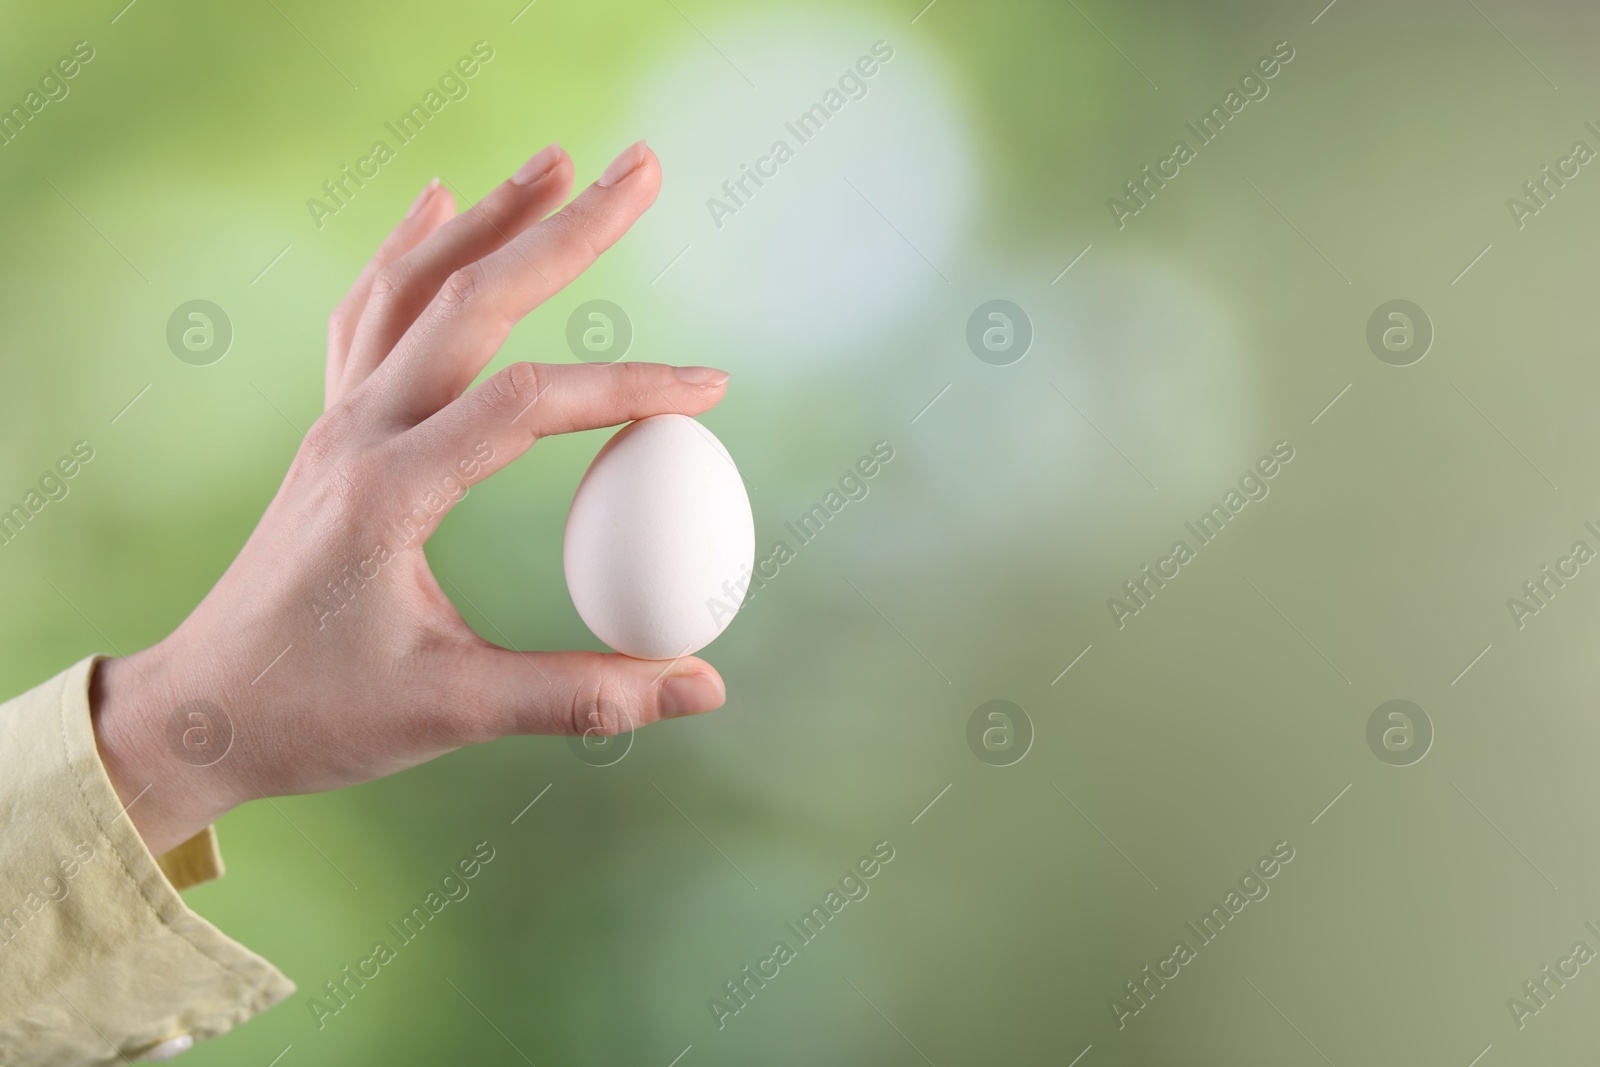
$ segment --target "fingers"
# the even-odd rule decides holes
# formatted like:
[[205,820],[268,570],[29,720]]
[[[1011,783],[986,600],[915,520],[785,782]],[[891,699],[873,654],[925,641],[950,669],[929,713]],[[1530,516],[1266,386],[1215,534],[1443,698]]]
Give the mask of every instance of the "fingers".
[[482,742],[513,734],[588,735],[610,736],[658,721],[713,710],[725,703],[727,689],[712,666],[692,656],[668,662],[639,660],[616,653],[580,652],[516,652],[485,644],[461,660],[457,685],[463,697],[462,743]]
[[436,177],[417,196],[404,218],[386,238],[360,273],[347,294],[329,317],[328,356],[325,379],[325,406],[332,407],[342,392],[341,383],[352,339],[369,298],[374,279],[382,269],[412,250],[455,213],[454,197],[440,186]]
[[420,422],[459,396],[492,358],[516,322],[579,275],[624,234],[654,201],[660,186],[660,166],[654,155],[640,142],[623,151],[601,178],[555,215],[532,227],[492,254],[452,273],[369,382],[383,415],[407,425]]
[[468,484],[483,480],[521,455],[540,437],[614,425],[670,411],[695,416],[715,406],[726,393],[727,372],[705,367],[678,367],[649,363],[626,363],[610,365],[513,363],[402,436],[397,452],[410,467],[406,473],[420,484],[433,482],[441,469],[456,470],[461,459],[477,456]]
[[572,162],[558,144],[552,144],[530,158],[518,171],[464,213],[449,220],[414,247],[376,271],[371,283],[372,292],[352,337],[342,382],[347,390],[366,378],[383,360],[452,273],[498,249],[556,208],[569,195],[573,174]]

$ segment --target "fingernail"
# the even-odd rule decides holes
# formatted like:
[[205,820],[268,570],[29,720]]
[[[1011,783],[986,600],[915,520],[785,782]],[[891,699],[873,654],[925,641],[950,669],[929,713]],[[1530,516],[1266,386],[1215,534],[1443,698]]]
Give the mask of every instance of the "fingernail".
[[428,183],[418,195],[407,212],[405,218],[409,219],[417,213],[422,206],[439,186],[439,178],[435,177]]
[[663,682],[660,692],[660,712],[665,717],[675,717],[713,710],[723,705],[727,696],[721,682],[714,674],[698,673],[670,676]]
[[728,372],[715,368],[700,366],[675,367],[676,374],[683,382],[693,385],[707,387],[718,386],[727,382],[731,376]]
[[635,170],[645,158],[646,143],[643,139],[624,149],[608,167],[596,183],[599,187],[611,187]]
[[558,143],[553,143],[534,155],[517,170],[509,179],[512,185],[527,186],[550,172],[561,156],[561,149]]

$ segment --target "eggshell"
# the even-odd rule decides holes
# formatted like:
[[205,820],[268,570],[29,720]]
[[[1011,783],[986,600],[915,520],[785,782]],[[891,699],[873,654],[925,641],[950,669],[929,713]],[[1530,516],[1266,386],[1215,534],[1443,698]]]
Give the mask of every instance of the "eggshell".
[[663,414],[633,422],[615,434],[597,455],[577,488],[565,527],[564,568],[571,599],[590,630],[614,650],[642,659],[672,659],[697,651],[715,639],[732,619],[754,563],[754,523],[743,481],[729,453],[710,431],[687,415]]

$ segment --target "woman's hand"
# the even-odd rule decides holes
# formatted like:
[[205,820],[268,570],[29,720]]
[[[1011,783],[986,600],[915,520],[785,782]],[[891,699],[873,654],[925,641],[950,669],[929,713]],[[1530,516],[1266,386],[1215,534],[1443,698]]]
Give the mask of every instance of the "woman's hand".
[[[623,151],[598,181],[553,215],[572,189],[573,163],[557,145],[550,145],[466,213],[457,215],[449,192],[431,183],[360,275],[329,323],[325,412],[312,427],[259,525],[222,579],[172,635],[145,651],[98,665],[91,697],[102,758],[136,828],[155,855],[176,846],[246,799],[337,788],[393,773],[457,748],[511,734],[611,734],[664,718],[712,710],[726,699],[723,684],[710,665],[690,657],[667,664],[591,652],[515,652],[484,641],[463,621],[432,575],[422,544],[466,488],[508,465],[542,436],[608,426],[668,411],[696,415],[720,401],[728,375],[719,371],[652,364],[513,364],[466,392],[520,319],[583,272],[655,201],[661,179],[657,158],[640,142]],[[224,757],[201,767],[226,741],[225,722],[233,732]]]

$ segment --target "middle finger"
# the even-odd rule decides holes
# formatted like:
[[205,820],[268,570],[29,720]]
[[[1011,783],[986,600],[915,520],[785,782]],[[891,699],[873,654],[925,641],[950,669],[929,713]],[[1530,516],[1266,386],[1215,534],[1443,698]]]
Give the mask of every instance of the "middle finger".
[[569,193],[573,176],[572,162],[558,144],[552,144],[531,158],[517,172],[464,213],[444,224],[413,250],[385,266],[374,276],[371,293],[351,342],[342,382],[346,391],[366,378],[385,358],[452,273],[498,249],[553,210]]

